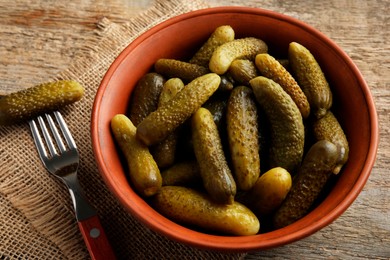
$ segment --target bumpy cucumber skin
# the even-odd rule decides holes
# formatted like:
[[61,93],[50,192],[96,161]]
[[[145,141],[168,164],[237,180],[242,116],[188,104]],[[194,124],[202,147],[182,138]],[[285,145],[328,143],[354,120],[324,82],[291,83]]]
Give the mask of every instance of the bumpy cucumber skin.
[[266,114],[270,124],[271,134],[271,141],[269,159],[270,157],[270,167],[282,167],[292,174],[296,171],[302,160],[304,149],[305,134],[302,116],[298,108],[289,95],[285,92],[281,86],[272,80],[261,76],[251,80],[250,83],[256,98],[262,109]]
[[314,121],[312,126],[313,130],[314,136],[317,140],[327,140],[335,144],[339,148],[340,156],[339,160],[336,166],[333,171],[334,174],[338,174],[343,166],[347,161],[349,156],[349,146],[348,141],[344,132],[342,128],[337,119],[331,111],[328,111],[323,117]]
[[326,114],[327,110],[331,108],[333,99],[331,90],[322,70],[314,57],[307,48],[296,42],[291,42],[288,50],[289,64],[292,70],[294,77],[305,94],[312,110],[313,114],[318,118],[320,118]]
[[232,62],[237,59],[246,59],[253,60],[257,54],[261,53],[265,53],[268,51],[268,47],[265,42],[259,39],[251,37],[236,39],[230,42],[225,43],[220,46],[214,51],[209,63],[209,69],[214,72],[220,75],[224,74],[229,68]]
[[163,179],[162,186],[189,186],[201,183],[201,178],[200,174],[199,165],[196,161],[182,161],[184,162],[179,162],[175,164],[169,168],[161,172],[162,178]]
[[326,140],[322,140],[317,142],[310,148],[303,161],[298,173],[294,178],[292,187],[286,198],[279,209],[275,212],[273,219],[274,227],[278,229],[289,225],[306,215],[325,185],[331,175],[339,156],[338,148],[332,143]]
[[249,235],[254,235],[258,233],[260,228],[260,223],[257,217],[245,206],[237,201],[229,205],[218,204],[213,201],[205,194],[188,188],[177,186],[164,186],[157,195],[152,198],[152,204],[155,209],[163,215],[177,223],[200,227],[200,228],[214,232],[219,232],[225,234],[242,236]]
[[186,82],[190,82],[196,78],[206,74],[210,72],[208,68],[195,64],[183,61],[172,59],[167,59],[163,58],[158,60],[157,60],[154,66],[156,72],[161,74],[167,78],[179,78]]
[[296,104],[300,111],[304,119],[309,117],[310,111],[310,106],[306,96],[298,84],[293,77],[275,58],[268,54],[258,54],[255,59],[255,63],[257,67],[262,75],[273,80],[280,85],[291,97]]
[[235,37],[235,33],[232,27],[228,25],[225,25],[217,27],[208,39],[189,61],[191,63],[193,63],[207,68],[212,54],[217,47],[227,42],[233,41]]
[[182,124],[205,103],[208,99],[217,89],[220,83],[220,78],[217,74],[209,73],[196,79],[191,82],[181,91],[167,103],[159,107],[142,121],[137,128],[137,137],[147,145],[156,144],[160,142]]
[[232,62],[229,68],[228,72],[232,77],[235,81],[237,84],[241,84],[247,86],[249,86],[249,81],[259,75],[258,74],[257,69],[254,62],[250,60],[238,59]]
[[200,108],[193,116],[191,120],[192,126],[192,138],[195,155],[200,167],[200,173],[203,181],[203,185],[214,201],[224,204],[229,204],[233,203],[236,192],[236,184],[228,165],[224,153],[220,137],[216,125],[213,120],[213,117],[209,111],[205,108]]
[[147,147],[136,138],[136,128],[129,118],[122,114],[118,114],[113,117],[111,121],[111,128],[117,142],[127,161],[131,182],[134,186],[135,190],[140,194],[147,197],[156,194],[162,185],[162,178],[158,167]]
[[[158,144],[151,148],[151,151],[156,162],[160,169],[170,167],[175,161],[176,148],[178,139],[178,135],[177,131],[175,131],[169,135],[162,141]],[[179,92],[184,88],[184,84],[181,79],[177,78],[171,78],[165,82],[162,90],[160,96],[158,105],[161,106],[168,102]]]
[[80,100],[84,94],[84,89],[79,82],[68,80],[59,80],[61,81],[50,82],[41,84],[24,90],[0,97],[0,125],[9,125],[25,121],[41,114],[50,112]]
[[258,117],[256,103],[252,90],[245,86],[240,86],[233,89],[228,101],[226,117],[226,121],[229,145],[233,168],[233,171],[238,189],[243,190],[247,190],[251,189],[259,177],[260,173],[259,139],[258,128]]
[[130,119],[136,127],[144,118],[157,109],[159,99],[162,89],[165,80],[163,76],[157,73],[152,72],[144,75],[138,82],[134,90],[132,95],[131,100],[129,107],[129,112],[128,114]]

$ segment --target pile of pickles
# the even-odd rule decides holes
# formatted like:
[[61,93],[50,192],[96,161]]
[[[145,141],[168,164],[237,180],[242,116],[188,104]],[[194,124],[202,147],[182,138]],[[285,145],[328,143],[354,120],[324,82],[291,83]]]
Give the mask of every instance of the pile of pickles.
[[[224,235],[252,235],[284,227],[302,218],[309,212],[333,174],[338,174],[348,159],[349,148],[347,139],[341,126],[332,111],[332,93],[325,76],[315,58],[306,47],[296,42],[291,42],[288,47],[288,58],[277,59],[268,53],[267,43],[255,37],[236,38],[232,26],[224,25],[215,29],[208,39],[188,61],[165,58],[157,60],[152,71],[142,77],[133,91],[127,114],[116,114],[111,121],[111,129],[122,154],[127,160],[127,169],[132,187],[160,213],[175,222],[204,231]],[[267,224],[260,231],[260,221]]]

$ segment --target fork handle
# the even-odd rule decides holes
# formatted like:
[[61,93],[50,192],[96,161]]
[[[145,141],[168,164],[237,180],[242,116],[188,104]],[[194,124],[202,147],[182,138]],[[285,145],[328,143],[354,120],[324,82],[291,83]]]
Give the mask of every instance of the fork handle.
[[84,220],[78,221],[79,228],[81,232],[89,252],[93,260],[107,260],[116,259],[115,255],[103,229],[99,219],[97,215],[91,217]]

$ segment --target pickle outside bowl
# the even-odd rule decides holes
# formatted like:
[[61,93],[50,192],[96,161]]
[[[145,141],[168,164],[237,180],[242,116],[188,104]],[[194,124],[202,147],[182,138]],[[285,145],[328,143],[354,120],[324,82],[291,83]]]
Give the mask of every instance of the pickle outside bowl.
[[[142,223],[154,231],[178,242],[199,248],[233,252],[245,252],[267,249],[288,244],[313,234],[339,217],[353,202],[361,191],[369,176],[375,161],[378,143],[378,123],[376,111],[370,91],[359,70],[345,52],[329,38],[314,28],[294,18],[267,10],[243,7],[217,7],[190,12],[170,19],[145,32],[125,48],[112,64],[101,83],[95,98],[92,114],[91,130],[93,150],[99,170],[108,188],[125,208]],[[309,214],[289,226],[277,230],[250,236],[229,236],[209,234],[180,225],[162,216],[134,191],[128,180],[126,166],[123,162],[110,129],[110,121],[115,114],[126,113],[132,91],[138,80],[151,69],[158,58],[174,58],[186,60],[204,43],[212,32],[220,25],[231,25],[236,33],[236,38],[248,36],[258,37],[267,43],[271,54],[287,57],[288,44],[293,41],[298,42],[305,46],[313,53],[323,70],[330,84],[334,98],[334,104],[332,108],[344,130],[350,145],[349,159],[327,194]]]

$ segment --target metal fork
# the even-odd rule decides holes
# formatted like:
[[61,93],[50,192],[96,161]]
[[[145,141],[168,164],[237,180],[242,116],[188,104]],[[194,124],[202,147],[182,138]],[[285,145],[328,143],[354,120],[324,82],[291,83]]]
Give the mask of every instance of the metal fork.
[[[74,140],[60,112],[56,111],[52,115],[46,114],[38,117],[29,121],[30,127],[39,156],[43,163],[46,169],[64,182],[68,188],[71,196],[75,211],[76,218],[78,222],[79,227],[92,259],[115,259],[113,251],[109,243],[102,227],[96,211],[87,200],[77,178],[77,171],[79,164],[79,154]],[[56,145],[54,143],[51,137],[54,137]]]

